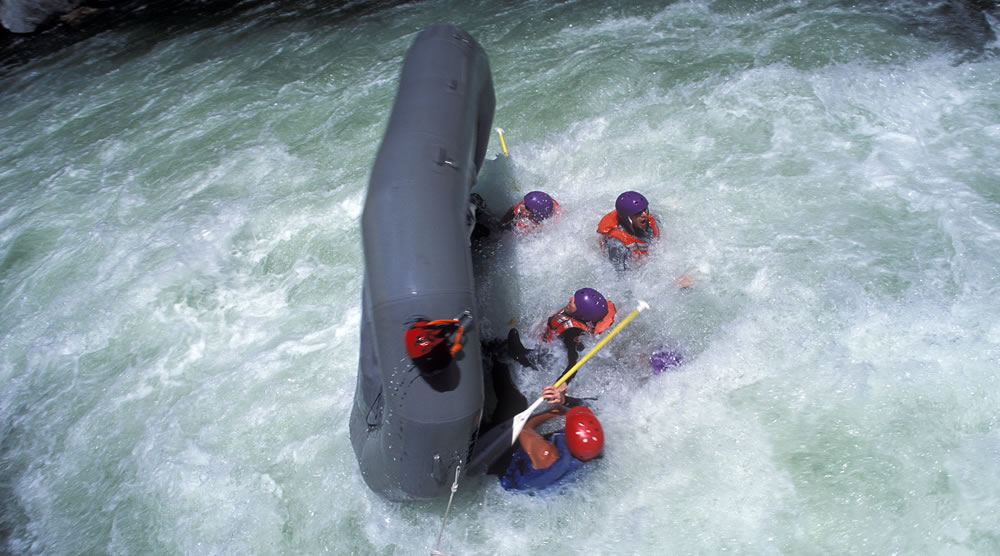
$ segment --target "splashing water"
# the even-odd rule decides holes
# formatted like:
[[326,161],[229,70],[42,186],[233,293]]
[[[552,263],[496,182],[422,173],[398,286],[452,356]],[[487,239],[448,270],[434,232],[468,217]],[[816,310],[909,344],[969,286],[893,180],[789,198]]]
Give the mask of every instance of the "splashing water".
[[[869,5],[829,1],[649,2],[616,7],[590,2],[496,4],[433,1],[345,13],[307,2],[246,2],[217,20],[111,30],[0,76],[0,302],[0,447],[3,548],[11,553],[251,553],[426,554],[435,543],[447,501],[392,505],[365,489],[346,435],[357,361],[362,263],[358,223],[369,171],[393,101],[400,64],[417,31],[445,19],[471,32],[490,56],[502,124],[519,186],[550,192],[565,210],[544,232],[518,241],[481,282],[481,299],[497,317],[483,326],[500,335],[512,319],[525,337],[578,287],[594,286],[625,309],[641,298],[654,306],[579,371],[573,393],[592,397],[609,439],[605,456],[571,486],[537,496],[507,493],[489,478],[460,483],[440,549],[448,554],[574,553],[995,553],[1000,551],[1000,435],[997,431],[1000,285],[1000,77],[995,17],[955,3],[889,2]],[[597,247],[596,223],[626,188],[644,192],[665,233],[647,264],[620,281]],[[666,345],[685,361],[654,377],[648,353]],[[552,378],[525,373],[517,378],[527,392]],[[683,274],[696,283],[683,291],[674,280]]]

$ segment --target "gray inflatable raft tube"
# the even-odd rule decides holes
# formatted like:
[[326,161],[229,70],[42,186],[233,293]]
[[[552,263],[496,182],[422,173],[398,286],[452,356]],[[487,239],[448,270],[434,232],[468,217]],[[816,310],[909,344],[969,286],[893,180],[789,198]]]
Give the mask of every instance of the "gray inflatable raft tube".
[[[459,465],[467,462],[483,411],[484,391],[478,316],[467,218],[469,195],[486,153],[495,107],[495,96],[487,56],[479,44],[458,26],[434,25],[420,32],[405,57],[397,96],[371,173],[362,218],[363,251],[365,260],[358,378],[350,424],[351,441],[364,479],[371,489],[391,500],[432,499],[448,493]],[[416,369],[404,346],[404,332],[417,320],[453,319],[465,312],[472,315],[461,342],[463,347],[444,370],[429,376]]]

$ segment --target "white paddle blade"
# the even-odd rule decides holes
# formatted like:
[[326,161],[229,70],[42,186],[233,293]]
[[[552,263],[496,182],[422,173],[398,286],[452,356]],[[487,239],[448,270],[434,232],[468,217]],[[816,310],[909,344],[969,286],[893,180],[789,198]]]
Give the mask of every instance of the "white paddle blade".
[[512,430],[511,445],[517,442],[518,437],[525,425],[527,421],[538,407],[540,406],[544,399],[543,397],[539,397],[530,407],[515,416],[512,421]]

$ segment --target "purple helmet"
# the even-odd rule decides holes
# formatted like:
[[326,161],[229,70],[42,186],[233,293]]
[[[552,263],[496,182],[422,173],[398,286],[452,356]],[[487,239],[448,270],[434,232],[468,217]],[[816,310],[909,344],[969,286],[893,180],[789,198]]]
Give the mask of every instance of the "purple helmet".
[[553,212],[554,204],[552,197],[545,193],[540,191],[531,191],[525,195],[523,199],[526,207],[531,211],[532,215],[537,217],[537,220],[543,220],[551,216]]
[[574,301],[576,308],[573,317],[583,321],[594,322],[598,322],[608,314],[608,303],[602,294],[591,288],[583,288],[576,291],[574,295]]
[[617,198],[615,205],[616,210],[619,215],[628,217],[640,213],[648,208],[648,200],[641,194],[634,191],[626,191]]

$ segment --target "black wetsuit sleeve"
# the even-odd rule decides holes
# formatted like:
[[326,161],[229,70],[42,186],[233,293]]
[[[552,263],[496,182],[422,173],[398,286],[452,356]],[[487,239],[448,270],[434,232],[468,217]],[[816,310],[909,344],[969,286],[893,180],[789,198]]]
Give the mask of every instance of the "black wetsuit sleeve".
[[[567,371],[576,364],[579,358],[579,352],[584,349],[584,345],[578,338],[584,331],[579,328],[569,328],[561,333],[559,337],[566,349],[567,353],[567,365],[564,371]],[[568,384],[574,377],[570,377],[566,382]]]
[[474,240],[480,240],[489,236],[492,231],[498,229],[499,225],[495,216],[490,212],[481,196],[477,193],[470,194],[470,203],[468,221],[473,225],[470,237]]
[[514,212],[514,207],[511,207],[504,215],[499,222],[499,227],[504,230],[508,230],[512,228],[515,213]]
[[629,255],[629,251],[625,244],[618,239],[614,238],[608,238],[605,245],[609,259],[620,276],[628,270]]

